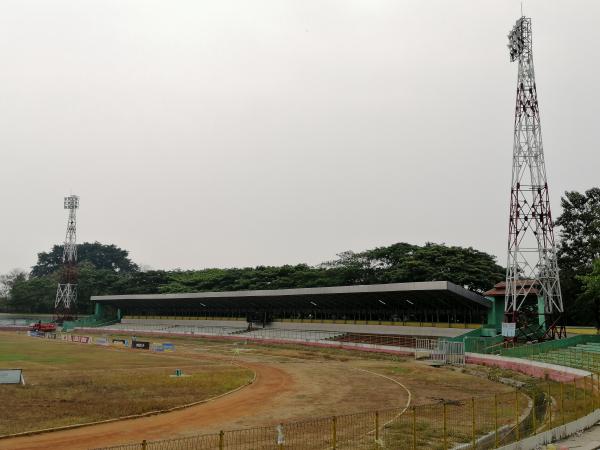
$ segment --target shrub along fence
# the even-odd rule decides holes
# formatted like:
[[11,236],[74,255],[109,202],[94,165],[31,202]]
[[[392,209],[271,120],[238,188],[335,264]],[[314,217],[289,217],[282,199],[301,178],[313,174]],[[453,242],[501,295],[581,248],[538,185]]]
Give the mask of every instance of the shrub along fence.
[[497,448],[580,418],[600,407],[600,378],[596,375],[575,379],[570,383],[539,382],[506,392],[482,397],[443,401],[439,403],[305,420],[264,427],[235,430],[168,440],[149,441],[103,448],[95,450],[272,450],[285,449],[311,450],[332,449],[373,449],[381,448],[403,450],[429,449],[444,450]]
[[529,358],[533,356],[554,351],[561,349],[589,343],[600,343],[600,335],[577,335],[564,339],[551,340],[535,344],[530,344],[517,346],[510,348],[503,348],[501,351],[502,356],[525,358]]

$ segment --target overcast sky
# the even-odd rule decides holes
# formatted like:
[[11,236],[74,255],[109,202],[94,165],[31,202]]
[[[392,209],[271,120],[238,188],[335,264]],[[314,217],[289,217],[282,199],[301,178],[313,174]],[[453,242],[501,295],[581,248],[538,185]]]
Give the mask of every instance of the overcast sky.
[[[0,1],[0,199],[2,206],[0,242],[0,272],[33,266],[37,253],[63,241],[67,218],[62,203],[64,194],[79,194],[78,240],[112,243],[129,250],[134,261],[155,268],[194,268],[322,262],[345,250],[357,251],[401,241],[419,244],[429,241],[473,247],[492,253],[505,265],[511,168],[513,115],[517,66],[509,62],[506,35],[520,14],[520,0],[211,0],[170,1],[158,0],[4,0]],[[560,195],[566,190],[584,190],[600,183],[600,155],[598,151],[600,2],[596,0],[528,0],[523,8],[533,20],[534,56],[545,150],[554,216],[559,214]]]

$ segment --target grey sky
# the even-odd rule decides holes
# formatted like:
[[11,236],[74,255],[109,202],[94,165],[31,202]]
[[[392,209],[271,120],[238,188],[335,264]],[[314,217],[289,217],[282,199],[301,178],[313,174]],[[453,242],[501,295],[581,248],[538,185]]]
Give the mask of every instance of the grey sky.
[[[521,11],[519,0],[346,0],[92,1],[3,0],[0,4],[0,199],[3,211],[0,238],[0,273],[35,264],[36,253],[62,241],[67,221],[61,198],[70,191],[81,196],[78,240],[114,243],[129,250],[134,261],[156,268],[193,268],[324,261],[347,249],[358,250],[404,241],[419,244],[430,241],[474,247],[495,254],[504,265],[511,163],[513,113],[517,66],[508,62],[506,35]],[[548,173],[555,217],[559,214],[559,197],[564,190],[583,190],[599,183],[600,156],[598,152],[600,1],[527,0],[524,13],[533,18],[534,55]]]

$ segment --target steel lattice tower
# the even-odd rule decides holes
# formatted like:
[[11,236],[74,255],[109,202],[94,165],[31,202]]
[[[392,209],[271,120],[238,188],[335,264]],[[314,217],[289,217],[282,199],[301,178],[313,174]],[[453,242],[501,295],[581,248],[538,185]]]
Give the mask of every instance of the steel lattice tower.
[[[506,322],[520,323],[516,327],[523,326],[524,314],[535,315],[537,324],[554,334],[557,317],[563,313],[563,307],[553,227],[544,157],[532,51],[531,18],[521,17],[508,36],[511,62],[518,61],[518,76],[515,113],[512,174],[505,304]],[[538,308],[538,296],[543,297],[543,313],[541,309],[541,300]]]
[[64,198],[64,208],[69,211],[66,234],[63,252],[63,268],[57,290],[55,302],[55,320],[60,323],[66,320],[72,320],[76,318],[75,309],[77,298],[77,270],[76,266],[77,262],[76,225],[76,211],[79,206],[79,196],[72,195]]

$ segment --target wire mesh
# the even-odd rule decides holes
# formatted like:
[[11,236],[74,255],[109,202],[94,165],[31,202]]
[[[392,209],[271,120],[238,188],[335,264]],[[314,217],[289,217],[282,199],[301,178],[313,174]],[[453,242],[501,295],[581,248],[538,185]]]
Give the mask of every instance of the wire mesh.
[[[141,443],[134,443],[136,444],[131,443],[133,444],[124,444],[115,446],[92,449],[95,450],[143,450],[143,444]],[[163,447],[166,448],[168,447]]]
[[412,450],[427,448],[440,450],[459,449],[490,449],[509,444],[584,416],[600,406],[600,379],[594,375],[561,383],[549,381],[526,386],[522,388],[483,397],[448,400],[439,403],[415,406],[408,408],[396,408],[305,420],[264,427],[251,428],[166,440],[116,446],[96,450],[304,450],[349,449],[369,450],[381,447],[394,450]]
[[147,443],[145,450],[184,450],[207,449],[205,450],[214,449],[219,449],[219,434],[212,434],[210,435],[202,435],[176,439],[173,439],[165,441],[152,441]]

